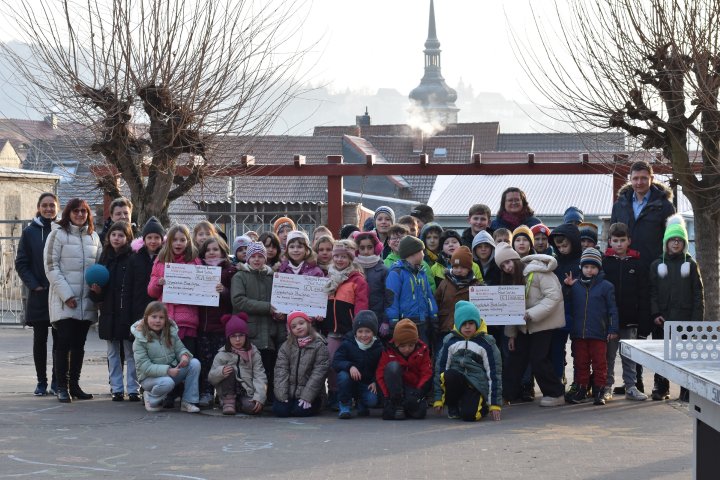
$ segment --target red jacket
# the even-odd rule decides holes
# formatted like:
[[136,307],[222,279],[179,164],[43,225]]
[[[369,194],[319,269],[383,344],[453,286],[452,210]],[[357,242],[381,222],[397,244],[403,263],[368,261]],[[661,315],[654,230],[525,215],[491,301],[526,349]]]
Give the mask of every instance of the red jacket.
[[[186,331],[183,336],[196,337],[199,321],[198,306],[192,305],[165,303],[168,310],[168,315],[177,325],[180,329]],[[163,301],[162,296],[163,286],[158,284],[158,280],[164,277],[165,263],[156,259],[152,270],[150,282],[148,286],[148,295],[153,298]],[[197,258],[189,262],[182,261],[182,256],[176,258],[174,263],[184,263],[198,265],[202,264],[201,260]]]
[[322,324],[322,333],[327,336],[328,333],[335,333],[343,335],[352,330],[352,323],[357,312],[369,309],[369,288],[364,276],[360,271],[355,271],[351,273],[346,281],[339,285],[335,292],[328,299],[327,313]]
[[376,380],[386,398],[389,395],[384,377],[384,370],[387,364],[391,362],[398,362],[403,370],[403,383],[417,390],[421,390],[426,383],[431,379],[433,374],[430,353],[428,346],[419,339],[415,349],[406,359],[397,349],[393,340],[390,340],[386,349],[381,356],[376,373]]

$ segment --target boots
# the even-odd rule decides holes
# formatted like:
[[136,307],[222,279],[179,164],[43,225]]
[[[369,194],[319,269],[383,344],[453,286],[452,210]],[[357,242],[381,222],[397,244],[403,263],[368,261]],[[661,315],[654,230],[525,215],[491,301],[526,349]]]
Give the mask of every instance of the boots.
[[79,386],[79,380],[81,373],[84,356],[84,350],[70,350],[69,375],[69,392],[73,399],[80,400],[86,400],[94,398],[92,394],[85,393]]
[[605,395],[604,396],[605,391],[605,387],[603,386],[593,386],[592,390],[594,399],[594,405],[604,405],[606,404]]
[[587,394],[588,388],[584,385],[579,385],[578,383],[577,388],[573,394],[566,396],[566,400],[568,403],[577,404],[584,402],[587,398]]
[[227,394],[223,395],[222,400],[222,411],[223,415],[236,415],[236,394]]
[[665,378],[655,373],[654,378],[654,385],[651,396],[652,400],[658,401],[665,400],[669,398],[669,381]]
[[382,417],[385,420],[403,420],[406,418],[405,411],[402,398],[390,399],[386,398]]
[[69,403],[72,401],[68,390],[68,370],[69,364],[68,351],[56,351],[54,354],[54,368],[56,375],[56,379],[57,383],[56,390],[58,401],[62,403]]

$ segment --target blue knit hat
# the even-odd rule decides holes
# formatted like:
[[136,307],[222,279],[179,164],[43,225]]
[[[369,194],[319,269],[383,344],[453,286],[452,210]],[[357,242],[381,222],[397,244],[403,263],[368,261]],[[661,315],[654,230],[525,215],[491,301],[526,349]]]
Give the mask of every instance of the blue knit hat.
[[584,222],[584,212],[577,207],[571,206],[564,212],[563,223],[569,223],[578,224]]
[[468,321],[473,321],[478,329],[480,328],[481,320],[480,312],[476,306],[468,301],[460,300],[455,304],[454,321],[455,327],[457,331],[460,331],[461,326]]

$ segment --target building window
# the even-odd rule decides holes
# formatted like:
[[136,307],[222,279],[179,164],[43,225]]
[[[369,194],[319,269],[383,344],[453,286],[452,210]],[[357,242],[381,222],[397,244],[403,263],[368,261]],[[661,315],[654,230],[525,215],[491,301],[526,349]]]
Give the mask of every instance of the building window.
[[78,163],[76,162],[70,162],[72,163],[67,163],[56,165],[52,168],[52,173],[60,176],[60,183],[69,183],[73,181],[75,177],[77,169]]

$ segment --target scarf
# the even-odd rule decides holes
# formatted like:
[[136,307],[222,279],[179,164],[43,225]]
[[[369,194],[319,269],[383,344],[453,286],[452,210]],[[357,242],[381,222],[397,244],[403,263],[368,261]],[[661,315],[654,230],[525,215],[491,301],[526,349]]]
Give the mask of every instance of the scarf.
[[355,260],[361,266],[365,269],[371,268],[377,264],[381,259],[379,255],[371,255],[369,256],[357,256]]
[[581,274],[580,281],[581,283],[587,287],[588,286],[591,284],[594,277],[587,277]]
[[225,260],[224,258],[218,258],[216,259],[204,259],[203,261],[206,265],[213,266],[218,266],[222,264]]
[[243,349],[236,349],[233,347],[231,347],[231,352],[239,356],[242,360],[246,362],[250,361],[250,351]]
[[375,335],[372,340],[368,345],[364,344],[355,338],[355,340],[359,348],[363,351],[367,351],[374,343],[376,339]]
[[352,263],[349,266],[342,270],[337,270],[335,266],[331,265],[328,270],[328,281],[324,287],[324,291],[329,294],[334,294],[338,287],[343,283],[348,280],[350,274],[357,270]]
[[295,275],[300,274],[300,272],[303,267],[305,262],[304,261],[299,264],[296,266],[295,267],[291,261],[288,261],[288,266],[289,266]]
[[471,269],[467,276],[463,277],[459,277],[453,274],[449,268],[446,272],[446,278],[454,284],[455,284],[458,289],[463,289],[469,287],[474,280],[474,274]]
[[511,230],[515,229],[524,223],[525,219],[529,216],[524,208],[519,214],[513,214],[509,212],[505,211],[500,215],[501,219],[507,224],[511,226]]
[[301,338],[297,338],[297,343],[299,348],[301,349],[313,342],[315,336],[309,335]]

